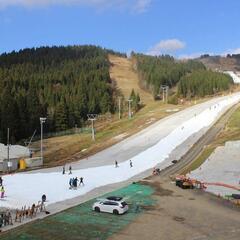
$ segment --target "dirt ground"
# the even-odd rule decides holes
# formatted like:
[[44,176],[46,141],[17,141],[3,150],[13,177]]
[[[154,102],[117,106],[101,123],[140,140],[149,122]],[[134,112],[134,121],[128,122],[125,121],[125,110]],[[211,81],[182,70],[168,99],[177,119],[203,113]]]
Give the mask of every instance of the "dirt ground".
[[148,180],[148,184],[154,187],[156,191],[153,198],[157,200],[156,207],[151,208],[137,218],[134,222],[130,224],[123,230],[114,235],[109,239],[113,240],[147,240],[145,239],[154,240],[240,240],[240,208],[231,204],[231,203],[199,190],[184,190],[177,187],[173,183],[168,180],[167,181],[159,177],[155,177]]

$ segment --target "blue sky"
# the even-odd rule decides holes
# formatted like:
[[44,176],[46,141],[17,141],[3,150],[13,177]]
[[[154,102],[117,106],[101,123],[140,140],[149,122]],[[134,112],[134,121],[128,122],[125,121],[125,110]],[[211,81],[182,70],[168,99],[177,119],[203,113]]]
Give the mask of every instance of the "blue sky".
[[240,23],[240,0],[234,0],[120,0],[0,0],[0,52],[7,52],[27,47],[34,47],[51,45],[94,44],[124,52],[128,52],[132,50],[153,55],[167,53],[179,57],[190,57],[205,53],[215,54],[236,53],[240,53],[240,33],[239,29]]

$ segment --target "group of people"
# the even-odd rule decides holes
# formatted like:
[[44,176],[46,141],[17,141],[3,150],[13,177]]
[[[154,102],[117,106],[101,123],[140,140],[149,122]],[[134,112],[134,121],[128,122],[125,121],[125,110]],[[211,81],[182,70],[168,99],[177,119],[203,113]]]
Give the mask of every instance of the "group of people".
[[[133,164],[131,160],[129,162],[130,168],[134,167],[133,166]],[[118,163],[119,162],[115,161],[115,168],[119,167]]]
[[0,178],[0,197],[3,198],[4,198],[5,190],[3,184],[3,180],[1,176]]
[[[77,189],[77,187],[83,185],[84,187],[83,177],[80,177],[79,180],[76,176],[75,178],[70,178],[69,183],[69,187],[70,185],[69,189]],[[79,181],[79,186],[78,184]]]

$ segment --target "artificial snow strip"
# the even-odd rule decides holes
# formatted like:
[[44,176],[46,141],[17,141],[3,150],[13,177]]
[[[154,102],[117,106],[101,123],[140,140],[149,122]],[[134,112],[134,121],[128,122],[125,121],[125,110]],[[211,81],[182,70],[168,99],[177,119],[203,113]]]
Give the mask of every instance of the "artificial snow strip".
[[[0,206],[12,208],[21,207],[25,205],[30,205],[37,202],[41,199],[42,194],[46,194],[48,201],[47,203],[50,204],[62,201],[86,194],[88,192],[96,188],[110,184],[122,182],[134,176],[154,167],[165,160],[174,149],[194,134],[206,127],[211,126],[219,117],[225,111],[240,100],[240,94],[238,93],[231,96],[219,99],[219,102],[206,109],[200,113],[194,116],[177,127],[165,137],[161,139],[158,143],[144,151],[131,158],[133,165],[131,169],[129,163],[130,159],[118,164],[120,166],[115,169],[115,165],[108,165],[84,169],[74,170],[72,175],[64,174],[63,176],[61,171],[52,170],[54,172],[42,173],[30,172],[19,174],[4,176],[4,182],[6,193],[6,197],[2,202],[0,199]],[[84,177],[85,186],[80,187],[76,190],[69,190],[69,181],[70,177]]]

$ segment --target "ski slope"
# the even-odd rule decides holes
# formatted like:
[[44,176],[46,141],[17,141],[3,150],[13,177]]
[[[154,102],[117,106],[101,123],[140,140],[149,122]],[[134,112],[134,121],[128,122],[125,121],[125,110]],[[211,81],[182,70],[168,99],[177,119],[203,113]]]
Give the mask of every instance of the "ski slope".
[[[121,163],[119,163],[119,167],[115,169],[114,162],[115,158],[112,158],[112,164],[106,164],[99,161],[99,165],[92,167],[87,167],[87,162],[79,162],[77,167],[73,169],[73,175],[62,175],[61,168],[44,169],[44,170],[4,176],[4,183],[7,197],[2,201],[0,201],[0,206],[5,207],[13,208],[31,205],[41,199],[42,194],[46,194],[49,204],[55,203],[83,195],[96,188],[107,185],[124,181],[149,169],[151,169],[158,164],[164,162],[175,148],[179,146],[190,137],[203,129],[207,129],[228,109],[235,104],[240,101],[240,93],[229,96],[221,97],[199,105],[185,111],[185,118],[178,113],[171,116],[164,121],[160,121],[149,128],[125,141],[117,145],[119,152],[127,152],[128,144],[123,145],[123,143],[135,143],[136,145],[143,144],[147,144],[145,137],[151,132],[154,138],[161,132],[156,131],[160,126],[164,125],[164,129],[170,128],[170,132],[163,137],[153,145],[136,153],[129,158],[127,153]],[[84,178],[85,186],[81,187],[76,190],[69,190],[69,181],[70,177],[82,177]],[[110,150],[104,150],[105,156],[113,154],[110,147]],[[178,124],[173,126],[168,124],[174,119]],[[132,160],[133,166],[131,169],[128,162]],[[192,113],[194,109],[195,114]]]
[[237,74],[232,71],[228,71],[224,72],[226,73],[232,77],[233,81],[235,84],[239,84],[240,82],[240,78]]

